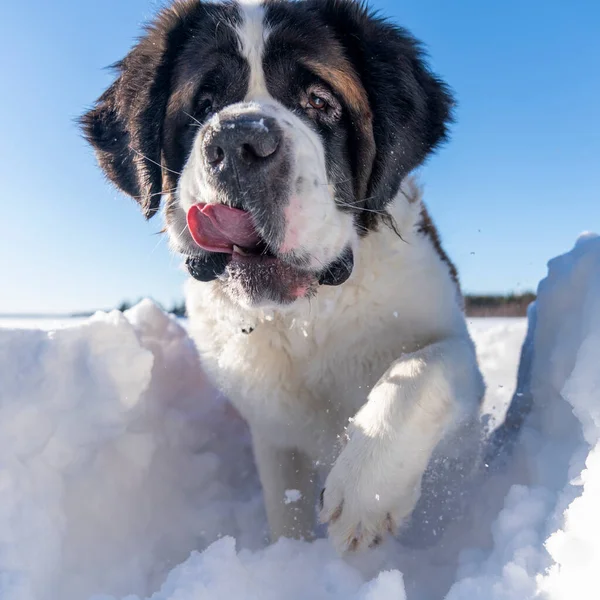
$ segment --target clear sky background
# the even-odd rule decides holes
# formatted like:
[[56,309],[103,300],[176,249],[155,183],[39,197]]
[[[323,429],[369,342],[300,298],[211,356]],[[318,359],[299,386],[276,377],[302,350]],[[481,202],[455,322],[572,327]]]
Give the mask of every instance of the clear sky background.
[[[600,1],[504,0],[495,3],[478,0],[373,0],[372,4],[408,28],[427,45],[433,67],[454,89],[460,103],[451,141],[421,171],[427,200],[446,248],[457,265],[466,292],[504,292],[534,289],[545,273],[547,260],[571,247],[580,231],[600,229]],[[116,306],[121,300],[151,296],[167,306],[182,297],[183,274],[177,258],[169,255],[158,217],[145,224],[134,203],[107,185],[72,121],[113,81],[110,72],[103,68],[121,58],[161,3],[145,0],[32,0],[5,4],[0,21],[0,166],[1,196],[0,271],[0,312],[57,312]]]

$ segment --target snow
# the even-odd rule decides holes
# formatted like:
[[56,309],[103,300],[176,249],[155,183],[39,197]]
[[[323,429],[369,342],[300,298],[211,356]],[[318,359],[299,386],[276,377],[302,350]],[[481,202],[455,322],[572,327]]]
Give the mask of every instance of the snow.
[[295,489],[290,489],[285,491],[284,503],[287,504],[293,503],[297,502],[301,500],[302,496],[300,491]]
[[[207,384],[184,326],[146,300],[126,313],[101,313],[79,322],[49,322],[18,329],[5,319],[0,325],[0,599],[5,600],[256,600],[435,600],[520,600],[537,597],[552,600],[597,598],[597,573],[600,562],[600,377],[596,362],[600,347],[600,238],[586,234],[568,254],[552,260],[528,319],[472,319],[469,324],[488,386],[485,405],[492,427],[500,423],[515,389],[516,408],[534,406],[511,453],[495,460],[468,490],[469,504],[459,517],[451,519],[433,547],[409,545],[410,535],[364,554],[340,559],[325,538],[310,542],[283,540],[271,545],[266,543],[266,524],[247,429],[231,407]],[[287,490],[284,501],[299,501],[299,490]],[[520,417],[512,407],[508,423]]]
[[36,329],[53,330],[65,328],[84,323],[87,319],[76,317],[71,318],[59,317],[38,318],[26,317],[20,318],[0,317],[0,328]]

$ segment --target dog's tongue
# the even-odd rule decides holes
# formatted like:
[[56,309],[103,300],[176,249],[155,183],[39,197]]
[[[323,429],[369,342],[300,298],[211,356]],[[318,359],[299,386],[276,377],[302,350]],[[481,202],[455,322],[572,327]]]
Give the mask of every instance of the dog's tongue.
[[207,251],[225,253],[233,253],[233,245],[248,249],[253,249],[259,244],[260,238],[256,230],[249,213],[245,211],[220,204],[196,204],[189,209],[187,215],[187,224],[193,239],[197,245]]

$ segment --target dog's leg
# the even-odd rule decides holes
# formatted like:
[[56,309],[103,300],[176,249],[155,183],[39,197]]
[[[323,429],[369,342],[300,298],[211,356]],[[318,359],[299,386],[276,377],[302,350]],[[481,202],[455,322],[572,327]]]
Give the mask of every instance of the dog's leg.
[[261,440],[261,435],[253,431],[253,442],[254,454],[260,476],[272,542],[281,537],[301,539],[310,539],[314,537],[315,513],[315,472],[309,458],[297,450],[277,448]]
[[437,444],[455,429],[461,421],[474,413],[484,392],[483,382],[477,366],[473,345],[468,338],[452,338],[428,346],[395,361],[371,392],[367,401],[355,416],[347,430],[347,443],[335,463],[326,481],[320,520],[328,524],[329,534],[338,551],[343,551],[376,545],[386,532],[395,532],[397,528],[412,511],[419,497],[422,476]]

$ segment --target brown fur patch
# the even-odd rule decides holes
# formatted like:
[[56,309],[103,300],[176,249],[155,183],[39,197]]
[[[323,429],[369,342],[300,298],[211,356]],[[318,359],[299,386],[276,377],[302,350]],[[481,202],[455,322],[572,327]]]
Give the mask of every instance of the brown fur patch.
[[351,119],[359,137],[359,153],[356,192],[357,198],[361,200],[365,198],[376,152],[373,129],[373,116],[366,91],[353,67],[345,57],[341,48],[336,45],[327,56],[327,62],[321,62],[315,59],[308,59],[304,61],[307,67],[332,87],[344,100],[351,114]]
[[316,74],[329,84],[339,93],[343,96],[347,104],[352,111],[360,115],[372,125],[372,114],[366,93],[357,75],[348,61],[342,57],[337,57],[336,64],[330,64],[322,63],[316,60],[310,59],[306,61],[307,66]]
[[448,267],[451,276],[460,294],[460,284],[457,269],[443,249],[438,231],[429,214],[424,204],[422,205],[420,221],[417,226],[417,231],[430,238],[435,249],[440,258]]

